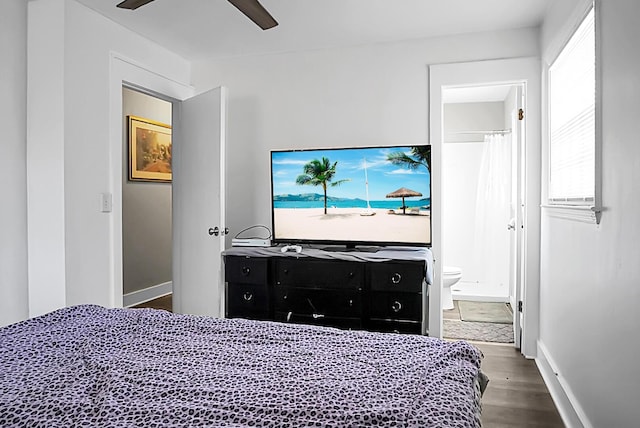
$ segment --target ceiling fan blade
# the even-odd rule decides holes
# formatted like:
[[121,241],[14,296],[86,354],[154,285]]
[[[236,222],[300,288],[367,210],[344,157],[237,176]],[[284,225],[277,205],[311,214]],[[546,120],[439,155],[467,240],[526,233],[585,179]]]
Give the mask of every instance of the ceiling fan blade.
[[245,15],[264,30],[277,26],[278,24],[265,8],[260,4],[258,0],[227,0]]
[[120,3],[116,6],[119,8],[129,9],[134,10],[151,2],[155,0],[125,0]]

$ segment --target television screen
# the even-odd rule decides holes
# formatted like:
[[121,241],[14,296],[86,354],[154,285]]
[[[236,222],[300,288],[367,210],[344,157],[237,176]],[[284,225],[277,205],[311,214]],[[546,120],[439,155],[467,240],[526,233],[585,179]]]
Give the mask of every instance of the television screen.
[[398,146],[295,150],[276,150],[271,152],[272,216],[273,239],[275,243],[311,243],[382,246],[389,245],[431,246],[430,145]]

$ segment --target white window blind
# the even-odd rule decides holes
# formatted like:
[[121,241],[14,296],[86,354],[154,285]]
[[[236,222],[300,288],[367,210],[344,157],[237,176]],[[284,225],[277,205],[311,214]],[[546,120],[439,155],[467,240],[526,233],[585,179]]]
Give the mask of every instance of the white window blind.
[[549,126],[550,136],[549,199],[551,203],[585,203],[594,201],[595,191],[595,90],[596,83],[594,10],[592,8],[557,58],[549,68]]

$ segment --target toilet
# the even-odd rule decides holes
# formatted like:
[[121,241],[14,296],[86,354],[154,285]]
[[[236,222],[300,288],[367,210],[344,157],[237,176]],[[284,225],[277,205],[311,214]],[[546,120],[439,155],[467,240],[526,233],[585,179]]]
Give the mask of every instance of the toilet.
[[461,279],[462,275],[462,271],[460,268],[451,266],[443,266],[443,277],[442,300],[442,310],[449,310],[454,308],[451,287],[455,284]]

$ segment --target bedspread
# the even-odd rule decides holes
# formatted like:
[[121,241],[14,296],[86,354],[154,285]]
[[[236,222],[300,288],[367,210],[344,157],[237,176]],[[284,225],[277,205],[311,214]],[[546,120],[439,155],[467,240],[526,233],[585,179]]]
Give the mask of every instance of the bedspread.
[[156,309],[109,309],[92,305],[82,305],[63,309],[0,329],[0,426],[5,427],[266,427],[366,427],[370,426],[425,427],[479,427],[479,392],[477,386],[481,353],[467,342],[448,342],[423,336],[340,330],[324,327],[174,314]]

